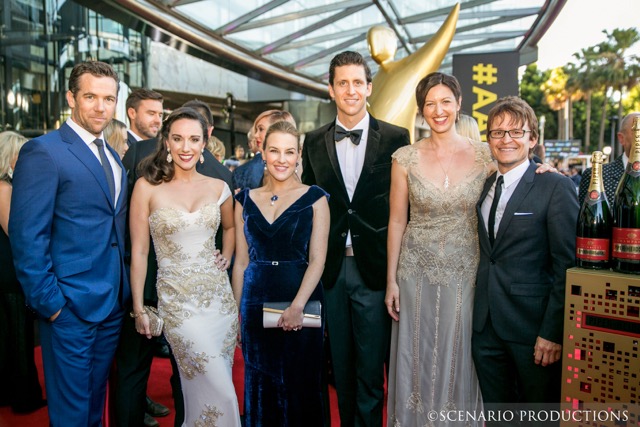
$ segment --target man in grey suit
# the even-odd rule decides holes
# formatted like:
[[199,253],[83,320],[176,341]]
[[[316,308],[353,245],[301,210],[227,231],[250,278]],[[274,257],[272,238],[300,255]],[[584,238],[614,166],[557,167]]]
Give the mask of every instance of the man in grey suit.
[[565,277],[566,270],[574,265],[576,221],[579,209],[574,185],[569,178],[555,173],[536,174],[536,165],[528,157],[538,138],[536,115],[527,103],[516,97],[507,97],[499,100],[488,114],[488,142],[499,171],[488,178],[477,206],[480,252],[474,308],[472,349],[485,407],[491,409],[496,404],[518,403],[560,403],[561,348],[563,336]]
[[[622,119],[617,137],[623,149],[623,154],[611,162],[603,165],[603,175],[605,190],[609,203],[612,204],[618,184],[623,174],[627,164],[631,147],[634,141],[633,127],[633,119],[640,116],[640,112],[634,112],[628,114]],[[583,202],[587,194],[588,187],[591,179],[591,168],[587,168],[583,173],[579,188],[579,195],[578,199],[579,203]]]
[[384,363],[390,342],[390,318],[387,314],[384,302],[386,287],[386,244],[389,215],[389,202],[391,155],[399,148],[410,143],[408,130],[375,119],[366,112],[366,100],[372,91],[371,72],[363,57],[357,52],[342,52],[331,60],[329,78],[329,93],[336,103],[337,119],[307,134],[302,155],[303,170],[302,181],[308,185],[317,184],[330,194],[329,202],[331,218],[327,257],[322,279],[325,290],[325,303],[332,360],[342,426],[381,426],[384,395]]

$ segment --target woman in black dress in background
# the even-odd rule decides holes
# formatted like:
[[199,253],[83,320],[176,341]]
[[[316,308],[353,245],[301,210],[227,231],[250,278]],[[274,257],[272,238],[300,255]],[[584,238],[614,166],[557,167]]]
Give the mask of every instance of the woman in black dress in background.
[[31,412],[45,405],[34,360],[34,318],[25,305],[24,295],[15,273],[9,239],[7,234],[12,187],[11,179],[20,148],[28,140],[16,132],[7,131],[0,133],[0,303],[0,406],[10,405],[15,412],[20,413]]
[[[263,158],[270,179],[265,186],[253,190],[245,189],[238,194],[235,212],[236,242],[236,255],[233,273],[234,294],[240,306],[241,318],[242,348],[245,361],[245,422],[247,427],[262,426],[323,426],[323,402],[321,380],[323,365],[323,327],[313,328],[302,327],[304,306],[310,301],[323,300],[322,287],[319,283],[325,263],[329,226],[329,211],[326,192],[316,186],[302,185],[295,172],[300,158],[299,134],[290,122],[280,121],[271,125],[266,135]],[[263,306],[264,302],[290,302],[289,306],[280,317],[277,328],[263,328]]]

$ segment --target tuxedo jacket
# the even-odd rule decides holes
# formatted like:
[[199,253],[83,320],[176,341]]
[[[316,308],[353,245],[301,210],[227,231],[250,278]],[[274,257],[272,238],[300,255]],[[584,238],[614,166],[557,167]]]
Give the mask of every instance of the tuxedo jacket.
[[257,188],[262,186],[264,174],[264,164],[262,156],[259,151],[252,159],[236,168],[233,172],[233,183],[232,190],[248,188],[251,189]]
[[399,148],[409,144],[409,134],[406,129],[380,121],[370,116],[367,144],[363,167],[351,201],[348,195],[340,168],[334,139],[335,121],[306,134],[302,158],[303,167],[302,180],[307,185],[318,185],[330,194],[329,202],[330,212],[330,229],[326,262],[322,278],[323,285],[328,288],[334,285],[344,258],[347,233],[350,229],[355,259],[360,273],[367,287],[376,290],[383,290],[386,285],[386,257],[387,231],[389,216],[389,198],[392,155]]
[[[623,159],[623,156],[620,156],[612,162],[603,165],[603,177],[605,189],[605,194],[610,205],[613,203],[618,184],[625,170]],[[592,168],[587,168],[583,173],[579,188],[578,202],[581,204],[586,197],[591,178]]]
[[[146,157],[156,152],[158,141],[156,137],[152,139],[136,141],[127,151],[122,160],[127,176],[129,187],[128,200],[130,200],[135,183],[139,177],[138,167],[141,161]],[[232,181],[231,172],[214,157],[206,148],[203,153],[204,159],[203,163],[198,162],[196,165],[196,170],[203,175],[224,180],[232,189]],[[149,250],[147,270],[144,291],[144,302],[155,306],[157,303],[156,281],[157,277],[157,258],[152,244]],[[130,254],[130,241],[129,228],[127,223],[126,232],[126,241],[127,253]],[[221,233],[217,233],[216,238],[216,247],[221,248],[221,244],[222,240]],[[127,255],[127,262],[130,262],[130,257]]]
[[[84,141],[65,122],[60,129],[30,141],[23,146],[14,173],[9,232],[17,275],[25,292],[27,303],[42,317],[49,318],[65,305],[78,317],[89,322],[99,322],[107,318],[117,303],[124,303],[130,296],[129,285],[123,262],[127,196],[127,179],[123,168],[121,176],[121,191],[115,206],[110,194],[105,174],[100,162]],[[118,154],[105,143],[118,164],[122,168]]]
[[473,330],[480,333],[490,315],[493,327],[500,338],[507,341],[533,345],[538,336],[556,343],[562,343],[566,270],[575,265],[576,223],[579,209],[574,184],[569,178],[556,173],[535,174],[537,164],[531,163],[521,179],[507,204],[497,232],[494,244],[490,244],[481,209],[482,203],[496,179],[497,173],[488,178],[477,206],[480,259],[478,268],[473,317]]

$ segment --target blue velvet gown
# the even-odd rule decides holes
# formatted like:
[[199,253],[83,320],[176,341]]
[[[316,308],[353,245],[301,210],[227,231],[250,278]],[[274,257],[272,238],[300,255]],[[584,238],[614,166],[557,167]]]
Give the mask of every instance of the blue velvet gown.
[[[271,224],[266,220],[246,189],[237,194],[236,198],[243,206],[244,230],[249,252],[249,263],[245,271],[240,310],[241,314],[242,348],[245,364],[245,423],[246,427],[261,426],[323,426],[323,404],[321,380],[323,365],[323,342],[324,320],[321,328],[303,328],[299,331],[284,331],[280,328],[264,329],[262,323],[264,302],[277,302],[292,301],[297,293],[308,264],[308,251],[312,228],[313,212],[312,205],[322,197],[328,197],[327,193],[317,186],[313,186]],[[323,300],[322,284],[318,284],[309,300]]]

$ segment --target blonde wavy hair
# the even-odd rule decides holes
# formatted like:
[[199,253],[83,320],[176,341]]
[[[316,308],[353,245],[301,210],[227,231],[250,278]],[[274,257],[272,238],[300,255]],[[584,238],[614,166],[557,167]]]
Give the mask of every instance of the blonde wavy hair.
[[12,164],[17,158],[21,147],[27,142],[27,138],[13,131],[0,132],[0,180],[5,181],[9,181],[13,175]]

